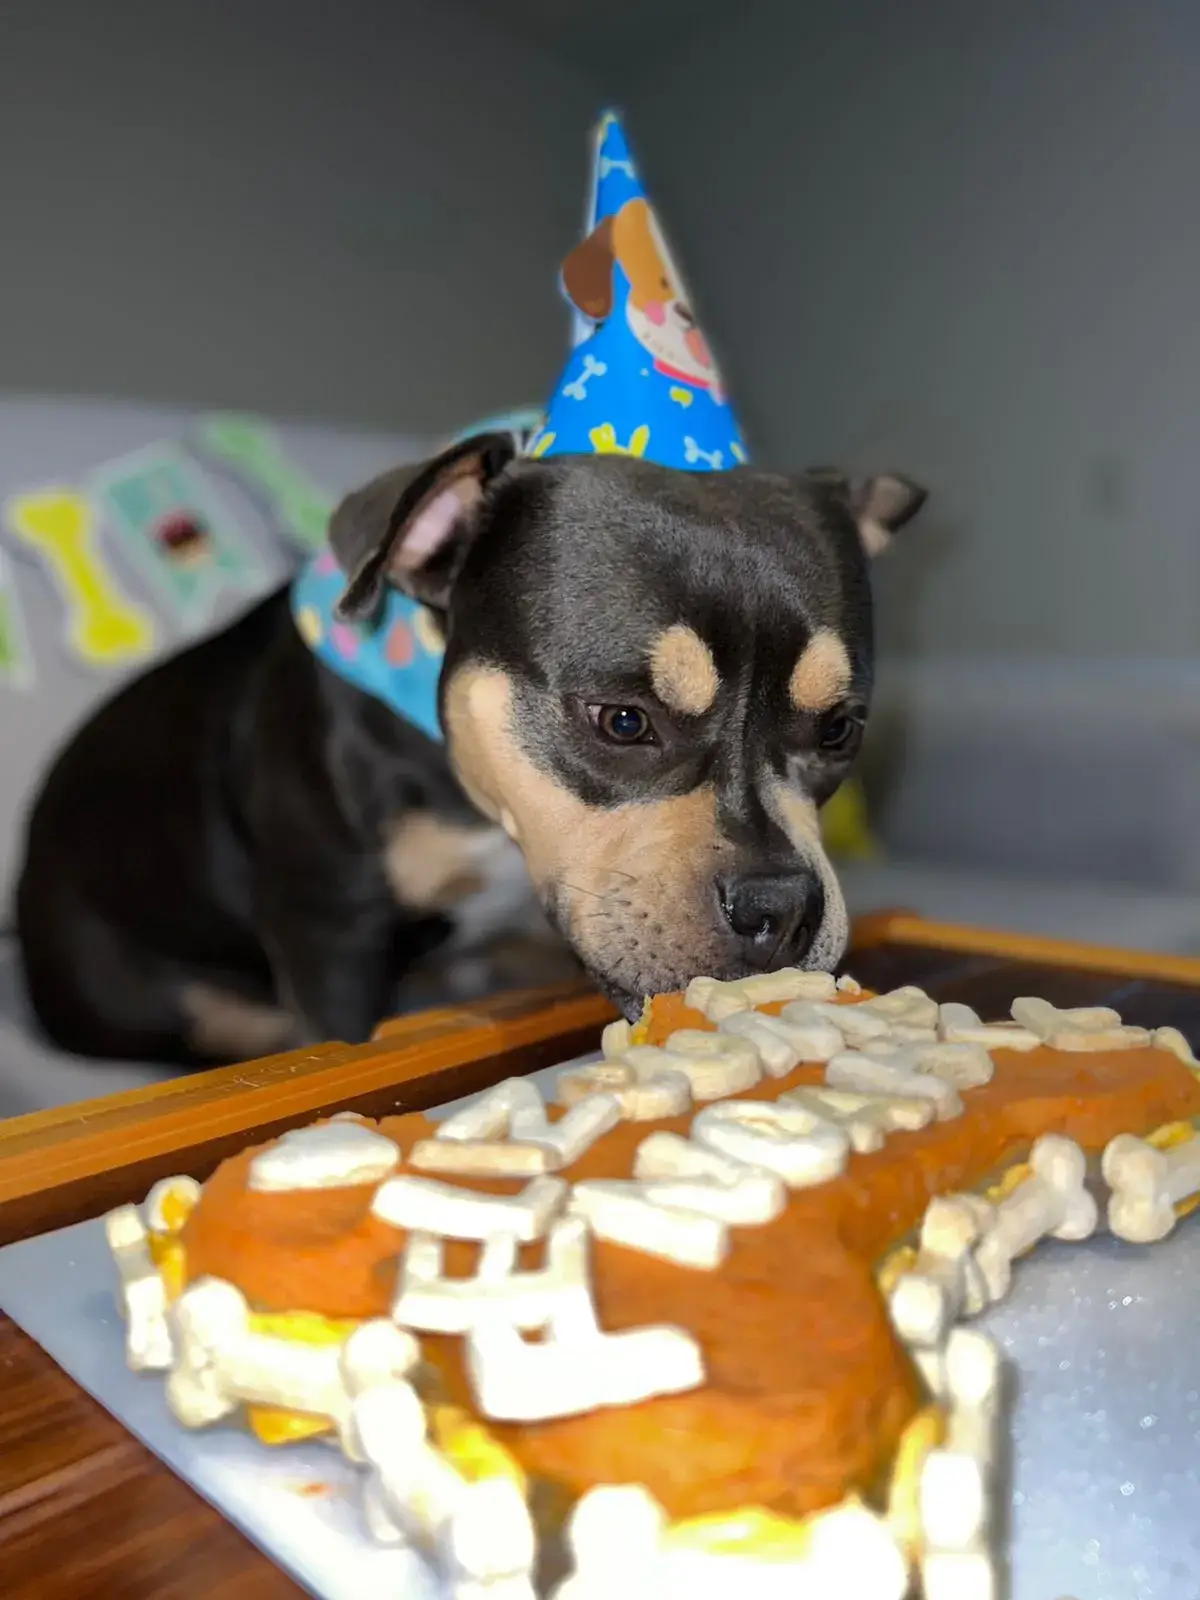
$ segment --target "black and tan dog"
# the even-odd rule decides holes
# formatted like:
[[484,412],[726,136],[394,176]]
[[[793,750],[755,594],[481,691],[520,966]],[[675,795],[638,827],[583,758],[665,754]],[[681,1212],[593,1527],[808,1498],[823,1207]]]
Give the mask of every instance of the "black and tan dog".
[[[843,779],[860,742],[872,682],[872,634],[868,560],[919,507],[923,493],[895,476],[854,485],[835,472],[782,477],[749,468],[693,475],[618,456],[521,459],[507,434],[476,436],[426,465],[394,471],[347,498],[332,518],[331,543],[347,579],[343,614],[369,618],[392,582],[442,614],[447,642],[440,692],[445,745],[436,744],[318,662],[297,634],[284,593],[127,687],[78,734],[51,772],[31,814],[17,909],[29,994],[46,1033],[73,1052],[191,1062],[244,1057],[300,1041],[364,1038],[391,1006],[396,978],[484,904],[515,920],[532,887],[548,920],[600,985],[631,1015],[645,993],[676,988],[700,972],[729,977],[788,964],[831,969],[847,940],[845,905],[819,839],[817,809]],[[529,873],[513,879],[514,843]]]

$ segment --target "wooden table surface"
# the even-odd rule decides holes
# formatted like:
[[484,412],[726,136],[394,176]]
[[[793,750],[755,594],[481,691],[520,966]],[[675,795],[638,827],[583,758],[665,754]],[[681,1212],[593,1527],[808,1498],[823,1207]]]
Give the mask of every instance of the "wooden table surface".
[[[0,1316],[0,1593],[4,1600],[208,1600],[292,1600],[305,1593],[86,1395],[6,1318]],[[1131,1024],[1178,1026],[1200,1051],[1200,962],[1087,949],[923,924],[907,917],[861,923],[849,968],[863,983],[880,990],[914,982],[940,1000],[962,1000],[986,1016],[1003,1016],[1017,994],[1037,994],[1059,1005],[1112,1004]],[[519,1048],[500,1049],[492,1057],[492,1079],[545,1064],[546,1038]],[[553,1060],[588,1046],[584,1024],[563,1030],[571,1045]],[[418,1094],[405,1096],[405,1104],[437,1103]],[[593,1037],[604,1013],[593,1009]],[[145,1187],[119,1197],[140,1199]]]

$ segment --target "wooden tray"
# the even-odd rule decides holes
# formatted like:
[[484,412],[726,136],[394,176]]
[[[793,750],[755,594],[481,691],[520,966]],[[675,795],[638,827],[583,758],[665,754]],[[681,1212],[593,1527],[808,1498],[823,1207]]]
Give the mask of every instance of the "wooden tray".
[[[374,1043],[356,1049],[337,1045],[194,1076],[111,1098],[0,1123],[0,1241],[25,1237],[99,1214],[116,1203],[140,1200],[155,1179],[179,1171],[203,1178],[229,1151],[336,1109],[371,1112],[432,1106],[593,1048],[610,1009],[586,988],[510,996],[465,1010],[432,1012],[386,1025]],[[216,1594],[227,1600],[294,1600],[299,1588],[86,1396],[12,1323],[0,1316],[0,1562],[5,1600],[185,1600]],[[1003,1015],[1017,993],[1038,994],[1060,1005],[1111,1003],[1132,1023],[1177,1025],[1200,1047],[1200,960],[1126,952],[937,924],[898,912],[873,916],[858,924],[848,970],[874,988],[916,983],[941,1000],[963,1000],[985,1015]]]

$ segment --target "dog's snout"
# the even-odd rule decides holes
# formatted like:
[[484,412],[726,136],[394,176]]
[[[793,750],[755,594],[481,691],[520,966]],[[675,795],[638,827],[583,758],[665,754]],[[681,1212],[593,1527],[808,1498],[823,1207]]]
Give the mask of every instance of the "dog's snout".
[[804,868],[783,872],[745,874],[717,882],[719,905],[725,922],[741,944],[746,961],[756,968],[766,969],[778,960],[798,962],[812,943],[823,917],[824,897],[821,883],[814,871]]

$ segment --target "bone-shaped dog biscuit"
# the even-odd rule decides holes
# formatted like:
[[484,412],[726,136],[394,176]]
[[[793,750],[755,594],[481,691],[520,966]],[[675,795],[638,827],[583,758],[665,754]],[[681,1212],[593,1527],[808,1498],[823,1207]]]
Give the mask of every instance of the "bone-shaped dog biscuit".
[[169,1369],[174,1358],[174,1343],[168,1318],[168,1297],[165,1283],[150,1253],[147,1231],[137,1207],[126,1204],[105,1216],[106,1240],[116,1263],[119,1279],[118,1302],[126,1323],[126,1353],[128,1364],[133,1371],[164,1371]]
[[[618,1405],[635,1404],[656,1395],[684,1392],[704,1382],[704,1363],[697,1343],[685,1330],[666,1326],[641,1327],[608,1334],[600,1331],[589,1291],[583,1290],[552,1314],[543,1341],[531,1344],[512,1326],[499,1318],[484,1319],[467,1337],[467,1363],[478,1408],[486,1415],[500,1421],[531,1422]],[[565,1218],[563,1228],[574,1226],[586,1235],[586,1224],[581,1217]]]
[[889,1017],[909,1025],[936,1029],[939,1013],[938,1003],[916,986],[905,986],[898,989],[879,994],[862,1003],[870,1013]]
[[1102,1155],[1102,1173],[1112,1192],[1107,1207],[1108,1227],[1118,1237],[1134,1243],[1155,1243],[1171,1234],[1177,1219],[1176,1208],[1200,1191],[1200,1136],[1164,1151],[1130,1134],[1114,1137]]
[[514,1078],[495,1086],[476,1102],[442,1122],[435,1137],[418,1141],[410,1152],[409,1163],[420,1170],[468,1175],[527,1177],[555,1171],[578,1160],[593,1143],[622,1119],[621,1106],[614,1095],[597,1093],[587,1097],[556,1124],[549,1121],[538,1087],[526,1079]]
[[1026,1052],[1036,1048],[1041,1042],[1040,1036],[1032,1030],[1012,1021],[1006,1022],[984,1023],[973,1009],[965,1004],[949,1002],[939,1006],[938,1032],[942,1040],[948,1043],[971,1044],[982,1046],[985,1050],[1004,1049]]
[[823,1062],[845,1047],[842,1033],[829,1022],[814,1014],[808,1021],[796,1021],[795,1014],[801,1008],[795,1003],[785,1008],[785,1014],[777,1017],[754,1011],[736,1012],[723,1018],[718,1025],[719,1032],[745,1039],[758,1053],[763,1069],[772,1077],[783,1077],[801,1062]]
[[470,1104],[449,1116],[439,1126],[437,1137],[445,1141],[475,1141],[509,1137],[513,1120],[522,1113],[544,1111],[543,1101],[536,1086],[526,1078],[512,1077],[495,1085]]
[[87,498],[66,490],[50,491],[13,498],[5,508],[8,522],[15,536],[44,561],[67,606],[67,636],[69,646],[78,657],[89,664],[106,665],[141,659],[153,652],[156,641],[155,625],[150,614],[127,598],[101,558],[93,508]]
[[849,1135],[829,1119],[804,1107],[773,1102],[732,1100],[714,1103],[695,1115],[691,1135],[696,1142],[727,1157],[773,1172],[792,1188],[803,1188],[828,1181],[844,1171],[849,1153]]
[[368,1466],[362,1504],[368,1528],[378,1542],[391,1545],[409,1539],[436,1556],[455,1600],[534,1600],[532,1572],[536,1558],[536,1537],[527,1505],[516,1483],[503,1476],[468,1482],[428,1443],[423,1409],[410,1388],[397,1386],[361,1397],[352,1404],[348,1427],[355,1457]]
[[1011,1282],[1012,1262],[1045,1237],[1068,1241],[1086,1240],[1094,1231],[1098,1220],[1096,1202],[1086,1187],[1086,1156],[1075,1142],[1049,1133],[1036,1140],[1029,1155],[1031,1174],[997,1205],[992,1219],[974,1253],[992,1302],[1005,1296]]
[[861,1051],[845,1051],[833,1057],[826,1066],[826,1082],[830,1087],[854,1091],[881,1092],[900,1098],[926,1098],[932,1103],[937,1121],[944,1121],[960,1115],[963,1108],[961,1099],[955,1087],[938,1076],[904,1067],[886,1056],[877,1056]]
[[1150,1030],[1124,1025],[1118,1013],[1107,1007],[1060,1009],[1038,997],[1019,997],[1012,1002],[1011,1015],[1017,1023],[1035,1033],[1043,1043],[1054,1049],[1069,1051],[1103,1051],[1141,1048],[1151,1044]]
[[495,1234],[484,1241],[474,1276],[445,1278],[443,1239],[429,1234],[412,1234],[401,1261],[399,1283],[392,1314],[397,1325],[429,1332],[464,1334],[485,1319],[498,1317],[516,1328],[532,1330],[546,1325],[576,1293],[588,1291],[586,1236],[569,1218],[552,1223],[547,1238],[545,1263],[540,1269],[518,1270],[517,1239],[511,1234]]
[[743,1092],[758,1083],[762,1073],[759,1052],[749,1040],[720,1032],[714,1033],[696,1029],[681,1029],[672,1033],[662,1048],[651,1046],[633,1046],[620,1058],[638,1070],[644,1070],[649,1074],[678,1071],[688,1079],[693,1099],[703,1102]]
[[926,1348],[940,1347],[953,1324],[962,1314],[980,1312],[989,1301],[988,1288],[973,1251],[995,1219],[994,1206],[979,1197],[968,1194],[933,1198],[923,1217],[917,1255],[911,1270],[898,1278],[889,1295],[889,1308],[894,1326],[906,1343]]
[[794,1002],[784,1006],[781,1015],[788,1022],[803,1025],[822,1023],[837,1031],[842,1040],[842,1048],[866,1049],[879,1042],[895,1042],[895,1019],[866,1008],[868,1003],[862,1002],[849,1006],[841,1006],[825,1001],[810,1002]]
[[518,1195],[500,1196],[466,1190],[431,1179],[403,1173],[382,1184],[373,1198],[371,1210],[382,1222],[413,1232],[431,1233],[458,1239],[483,1240],[496,1233],[507,1233],[526,1243],[542,1236],[566,1199],[568,1186],[563,1179],[542,1175],[531,1180]]
[[1152,1043],[1155,1048],[1164,1050],[1174,1055],[1193,1070],[1200,1070],[1200,1064],[1197,1060],[1186,1037],[1179,1029],[1172,1027],[1161,1027],[1153,1031]]
[[940,1599],[993,1600],[998,1593],[998,1570],[992,1549],[992,1508],[1001,1398],[1001,1363],[994,1344],[974,1330],[956,1329],[949,1338],[946,1358],[949,1410],[947,1433],[943,1446],[930,1452],[923,1465],[920,1488],[920,1512],[924,1550],[922,1561],[923,1594]]
[[713,1270],[725,1259],[729,1247],[728,1226],[718,1217],[678,1204],[669,1204],[669,1185],[625,1179],[586,1181],[575,1185],[570,1202],[571,1214],[585,1219],[596,1237],[700,1270]]
[[177,1358],[167,1381],[167,1399],[175,1416],[187,1427],[201,1427],[220,1420],[247,1403],[329,1417],[340,1430],[345,1427],[352,1399],[369,1388],[403,1380],[420,1358],[416,1340],[384,1319],[362,1324],[342,1344],[314,1345],[251,1331],[249,1309],[244,1296],[232,1283],[207,1277],[187,1287],[174,1307]]
[[762,1225],[775,1219],[787,1204],[787,1188],[781,1179],[772,1173],[722,1155],[671,1132],[663,1131],[649,1135],[640,1145],[635,1155],[634,1177],[646,1183],[653,1199],[662,1204],[711,1216],[731,1225]]
[[604,1485],[589,1490],[574,1506],[566,1529],[566,1540],[573,1564],[573,1572],[554,1593],[554,1600],[610,1600],[617,1594],[628,1600],[653,1600],[662,1593],[657,1581],[661,1542],[667,1526],[666,1513],[650,1493],[638,1484]]
[[905,1070],[936,1076],[960,1091],[981,1086],[991,1081],[994,1074],[994,1065],[986,1049],[978,1043],[939,1041],[935,1039],[918,1043],[889,1043],[872,1045],[870,1053]]
[[701,1012],[712,1022],[719,1023],[724,1017],[765,1004],[805,999],[832,1000],[836,991],[835,981],[830,974],[808,972],[795,968],[785,968],[771,973],[756,974],[740,979],[724,981],[709,977],[699,977],[692,980],[685,994],[685,1005]]
[[400,1152],[395,1143],[357,1119],[340,1115],[330,1120],[289,1131],[254,1155],[249,1167],[248,1186],[255,1190],[281,1192],[328,1189],[378,1183],[390,1175],[400,1163]]
[[752,1525],[754,1514],[712,1519],[714,1539],[709,1543],[707,1519],[672,1529],[658,1504],[642,1487],[630,1486],[602,1486],[588,1492],[575,1507],[566,1533],[575,1571],[553,1595],[558,1600],[722,1600],[744,1585],[766,1600],[833,1600],[842,1595],[854,1600],[901,1600],[909,1585],[903,1552],[885,1521],[854,1498],[795,1525],[792,1553],[777,1551],[759,1560],[750,1545],[743,1556],[736,1547],[738,1522]]
[[571,1108],[590,1096],[605,1093],[615,1096],[625,1121],[655,1120],[683,1114],[690,1108],[692,1097],[690,1081],[684,1073],[667,1064],[663,1054],[631,1061],[627,1051],[622,1057],[597,1063],[560,1076],[556,1088],[558,1102]]
[[142,1211],[148,1228],[152,1233],[172,1235],[180,1231],[201,1196],[201,1186],[193,1177],[177,1175],[160,1180],[152,1186],[143,1204]]
[[786,1092],[779,1097],[779,1104],[796,1106],[831,1120],[843,1128],[855,1153],[871,1153],[882,1148],[888,1133],[900,1130],[915,1131],[934,1121],[934,1105],[926,1098],[890,1096],[884,1093],[853,1092],[814,1084]]
[[633,1043],[633,1030],[631,1025],[624,1017],[605,1025],[601,1037],[601,1053],[606,1058],[615,1058],[621,1056]]

